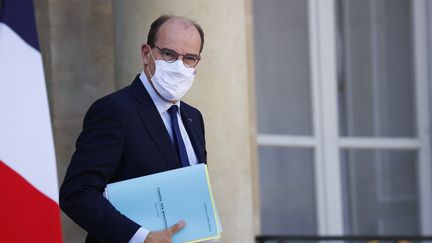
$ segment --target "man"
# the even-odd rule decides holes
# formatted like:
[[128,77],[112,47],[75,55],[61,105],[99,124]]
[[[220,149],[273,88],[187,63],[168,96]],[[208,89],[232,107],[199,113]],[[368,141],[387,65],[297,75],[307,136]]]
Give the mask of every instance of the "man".
[[144,225],[139,225],[117,211],[102,195],[105,187],[109,183],[201,163],[206,163],[206,156],[203,119],[200,111],[179,100],[191,87],[204,43],[204,33],[199,25],[183,17],[169,16],[161,16],[152,23],[148,36],[147,43],[142,45],[141,52],[143,63],[143,72],[137,76],[131,85],[98,100],[90,107],[84,119],[82,131],[76,142],[76,150],[73,156],[60,191],[60,206],[67,215],[89,233],[85,242],[143,242],[147,243],[160,242],[171,242],[172,235],[185,227],[185,222],[181,221],[166,230],[148,232]]

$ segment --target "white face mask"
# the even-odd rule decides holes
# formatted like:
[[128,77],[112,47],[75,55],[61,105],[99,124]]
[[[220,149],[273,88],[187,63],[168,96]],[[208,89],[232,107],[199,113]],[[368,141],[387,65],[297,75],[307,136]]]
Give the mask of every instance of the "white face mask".
[[194,78],[196,72],[195,68],[188,68],[184,65],[182,60],[177,60],[173,63],[169,63],[163,60],[155,60],[155,72],[151,79],[153,86],[158,93],[166,100],[171,101],[176,101],[182,98],[187,92],[191,88]]

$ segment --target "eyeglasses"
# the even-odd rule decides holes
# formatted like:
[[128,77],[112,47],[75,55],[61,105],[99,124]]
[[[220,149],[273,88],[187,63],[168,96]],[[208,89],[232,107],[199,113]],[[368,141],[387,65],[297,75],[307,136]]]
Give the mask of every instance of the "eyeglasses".
[[190,54],[179,54],[175,51],[167,48],[161,48],[155,45],[154,45],[159,51],[162,56],[163,60],[169,63],[173,63],[173,62],[177,61],[179,56],[183,56],[182,60],[184,65],[189,68],[195,67],[198,63],[200,59],[200,55]]

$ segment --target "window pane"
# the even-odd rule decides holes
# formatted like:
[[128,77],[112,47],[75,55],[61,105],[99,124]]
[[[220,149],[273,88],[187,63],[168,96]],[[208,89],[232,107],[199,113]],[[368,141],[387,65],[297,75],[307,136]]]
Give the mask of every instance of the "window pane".
[[260,181],[261,215],[262,234],[315,234],[317,230],[315,208],[315,191],[313,161],[313,149],[294,149],[275,147],[262,147],[259,149],[260,169]]
[[401,235],[406,234],[417,235],[420,231],[417,184],[418,173],[417,172],[417,152],[411,151],[367,150],[356,150],[350,149],[342,151],[342,174],[344,189],[344,203],[346,216],[346,231],[352,234],[381,235]]
[[309,77],[307,1],[301,0],[289,0],[285,1],[275,0],[254,0],[254,27],[256,94],[257,100],[258,132],[263,133],[305,135],[312,135],[310,84]]
[[415,105],[413,65],[411,7],[410,0],[366,0],[362,1],[350,0],[338,0],[339,40],[339,70],[338,74],[339,82],[339,98],[341,135],[345,136],[410,137],[416,136]]

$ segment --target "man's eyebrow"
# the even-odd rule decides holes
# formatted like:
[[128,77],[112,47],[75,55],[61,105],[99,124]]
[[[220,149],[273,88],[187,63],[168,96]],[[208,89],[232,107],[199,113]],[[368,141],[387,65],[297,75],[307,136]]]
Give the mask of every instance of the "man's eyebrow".
[[[174,49],[167,48],[163,47],[165,48],[161,48],[161,50],[165,50],[172,51],[178,54],[182,54],[181,55],[183,54],[176,52],[178,51],[172,50]],[[183,55],[190,55],[197,56],[197,57],[201,55],[197,54],[191,53],[186,53]]]

